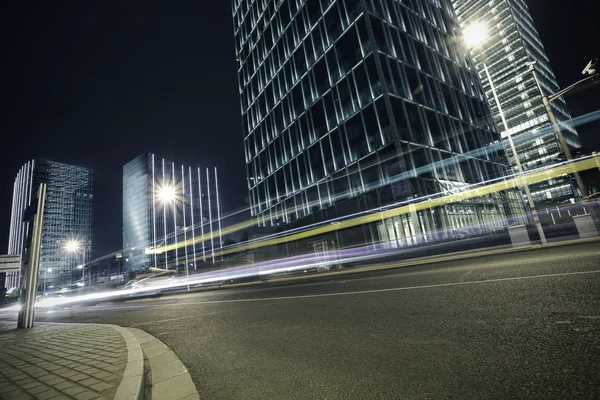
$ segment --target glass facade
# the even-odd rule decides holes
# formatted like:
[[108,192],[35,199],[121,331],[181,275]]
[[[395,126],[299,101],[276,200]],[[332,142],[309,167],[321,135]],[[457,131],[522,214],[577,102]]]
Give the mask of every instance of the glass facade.
[[156,158],[154,154],[143,154],[130,162],[123,167],[123,248],[126,271],[141,271],[150,267],[168,269],[172,269],[188,263],[190,268],[197,269],[201,267],[203,262],[215,263],[214,251],[221,247],[221,203],[217,168],[197,168],[187,167]]
[[[233,13],[248,184],[252,215],[258,217],[261,225],[285,224],[353,199],[370,198],[366,203],[380,206],[433,193],[441,193],[504,175],[506,171],[504,150],[493,144],[499,140],[472,60],[460,45],[459,29],[450,0],[399,1],[395,0],[292,0],[276,2],[266,1],[234,0]],[[505,215],[504,200],[490,197],[479,204],[443,207],[434,219],[431,211],[409,215],[396,236],[413,237],[419,233],[484,221],[481,211],[489,209],[501,217]],[[491,150],[467,158],[463,154],[489,145]]]
[[[562,153],[555,135],[549,127],[549,120],[532,74],[528,69],[527,63],[537,59],[536,69],[538,73],[541,85],[547,95],[557,92],[559,88],[527,6],[525,0],[453,0],[453,4],[462,28],[466,28],[475,23],[484,25],[486,32],[486,39],[472,50],[473,55],[487,98],[492,109],[497,126],[501,128],[501,137],[506,138],[499,110],[495,102],[489,81],[483,69],[484,62],[487,67],[509,130],[515,142],[518,155],[524,169],[531,169],[556,162],[558,155]],[[575,187],[568,177],[561,177],[531,185],[532,195],[535,202],[549,202],[566,200],[573,197]],[[560,98],[550,103],[568,145],[573,148],[580,147],[580,142],[575,129],[567,124],[570,118],[564,99]],[[515,164],[511,152],[507,151],[511,165]]]
[[[72,281],[74,268],[78,265],[87,263],[91,255],[92,238],[94,173],[91,169],[45,160],[32,160],[21,168],[14,183],[13,200],[8,253],[13,254],[23,254],[25,246],[28,223],[22,223],[25,210],[36,197],[39,185],[44,182],[47,186],[47,195],[44,214],[39,272],[48,284],[64,284]],[[78,250],[70,253],[65,248],[67,241],[74,241],[78,243]],[[12,286],[18,286],[20,277],[15,274],[7,278]]]

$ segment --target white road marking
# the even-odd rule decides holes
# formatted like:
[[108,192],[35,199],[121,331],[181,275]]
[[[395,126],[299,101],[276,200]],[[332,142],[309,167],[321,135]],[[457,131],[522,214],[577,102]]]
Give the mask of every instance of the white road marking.
[[229,303],[248,302],[269,301],[313,298],[337,296],[344,296],[362,294],[378,293],[411,290],[447,287],[481,284],[499,282],[506,282],[522,280],[558,277],[596,274],[600,274],[600,270],[584,271],[537,275],[494,279],[474,281],[414,286],[357,291],[319,294],[308,295],[269,297],[265,298],[245,299],[222,300],[191,302],[187,302],[164,305],[165,306],[178,306],[198,304],[210,304]]

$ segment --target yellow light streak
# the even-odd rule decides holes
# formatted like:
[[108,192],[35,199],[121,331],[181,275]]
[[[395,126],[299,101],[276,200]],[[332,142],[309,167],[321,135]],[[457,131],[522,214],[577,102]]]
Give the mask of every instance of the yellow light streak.
[[[537,171],[527,172],[521,176],[483,186],[465,190],[461,192],[426,200],[363,216],[358,217],[319,227],[287,236],[259,241],[216,252],[215,257],[252,249],[286,243],[357,226],[417,211],[433,208],[515,188],[521,186],[526,183],[530,184],[563,175],[571,174],[593,168],[597,168],[597,160],[599,156],[576,161],[571,163]],[[203,236],[170,245],[156,248],[152,251],[158,254],[195,243],[202,242],[210,239],[210,232]],[[225,235],[255,225],[258,220],[254,219],[233,225],[222,230],[222,234]]]

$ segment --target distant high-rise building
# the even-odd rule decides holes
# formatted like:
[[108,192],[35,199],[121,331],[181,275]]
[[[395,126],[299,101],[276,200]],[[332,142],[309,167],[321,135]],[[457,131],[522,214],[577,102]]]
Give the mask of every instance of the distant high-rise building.
[[[461,44],[460,30],[450,0],[388,1],[313,0],[269,2],[233,0],[233,13],[248,184],[252,213],[264,225],[285,224],[314,213],[338,215],[436,193],[442,193],[504,175],[504,150],[485,147],[499,140],[476,72],[470,57]],[[520,203],[486,196],[478,202],[458,203],[434,210],[421,211],[380,222],[377,227],[381,238],[408,244],[430,231],[443,232],[492,220],[502,220],[506,213],[505,205]],[[455,157],[479,148],[487,149],[459,161]]]
[[[8,254],[23,254],[29,224],[23,222],[25,210],[36,198],[39,185],[44,182],[47,186],[41,245],[41,250],[39,271],[43,278],[38,281],[41,285],[44,280],[48,284],[65,284],[81,278],[81,272],[74,272],[77,266],[87,263],[91,257],[92,237],[94,172],[90,169],[41,159],[29,161],[19,170],[14,185]],[[20,284],[20,274],[9,274],[7,285],[16,286]]]
[[[559,88],[529,11],[525,0],[452,0],[462,29],[467,29],[475,24],[481,25],[484,35],[483,41],[472,49],[474,60],[496,123],[500,130],[503,138],[507,136],[500,113],[493,96],[492,87],[483,68],[484,62],[487,67],[503,113],[524,169],[531,169],[556,162],[558,157],[562,152],[552,130],[537,87],[527,63],[537,59],[536,69],[539,73],[540,83],[547,95],[557,92]],[[531,185],[533,199],[537,202],[552,202],[566,200],[573,197],[576,186],[569,176],[552,179]],[[574,149],[581,146],[576,130],[565,122],[571,119],[563,98],[550,102],[567,144]],[[511,152],[507,152],[511,164],[516,165]]]
[[[154,154],[147,153],[141,155],[123,166],[123,254],[125,269],[131,271],[140,271],[150,267],[166,269],[172,269],[188,263],[189,268],[198,269],[203,261],[215,262],[215,251],[221,247],[221,205],[217,169],[188,167],[157,158]],[[204,236],[206,240],[200,240]],[[187,241],[188,245],[183,245]]]

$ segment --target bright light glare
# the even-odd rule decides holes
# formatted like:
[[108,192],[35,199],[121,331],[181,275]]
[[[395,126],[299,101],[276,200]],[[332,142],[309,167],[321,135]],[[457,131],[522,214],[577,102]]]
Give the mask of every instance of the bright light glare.
[[170,202],[174,200],[176,195],[174,187],[170,186],[164,186],[159,189],[158,193],[159,199],[163,202]]
[[47,271],[48,272],[50,273],[54,270],[52,268],[48,268]]
[[474,47],[482,43],[487,37],[487,27],[482,23],[475,23],[466,27],[463,32],[464,39],[466,44],[470,47]]
[[70,253],[73,253],[79,251],[81,247],[81,243],[79,241],[75,240],[68,240],[65,245],[65,250]]
[[79,269],[83,269],[83,265],[78,265],[77,268]]

